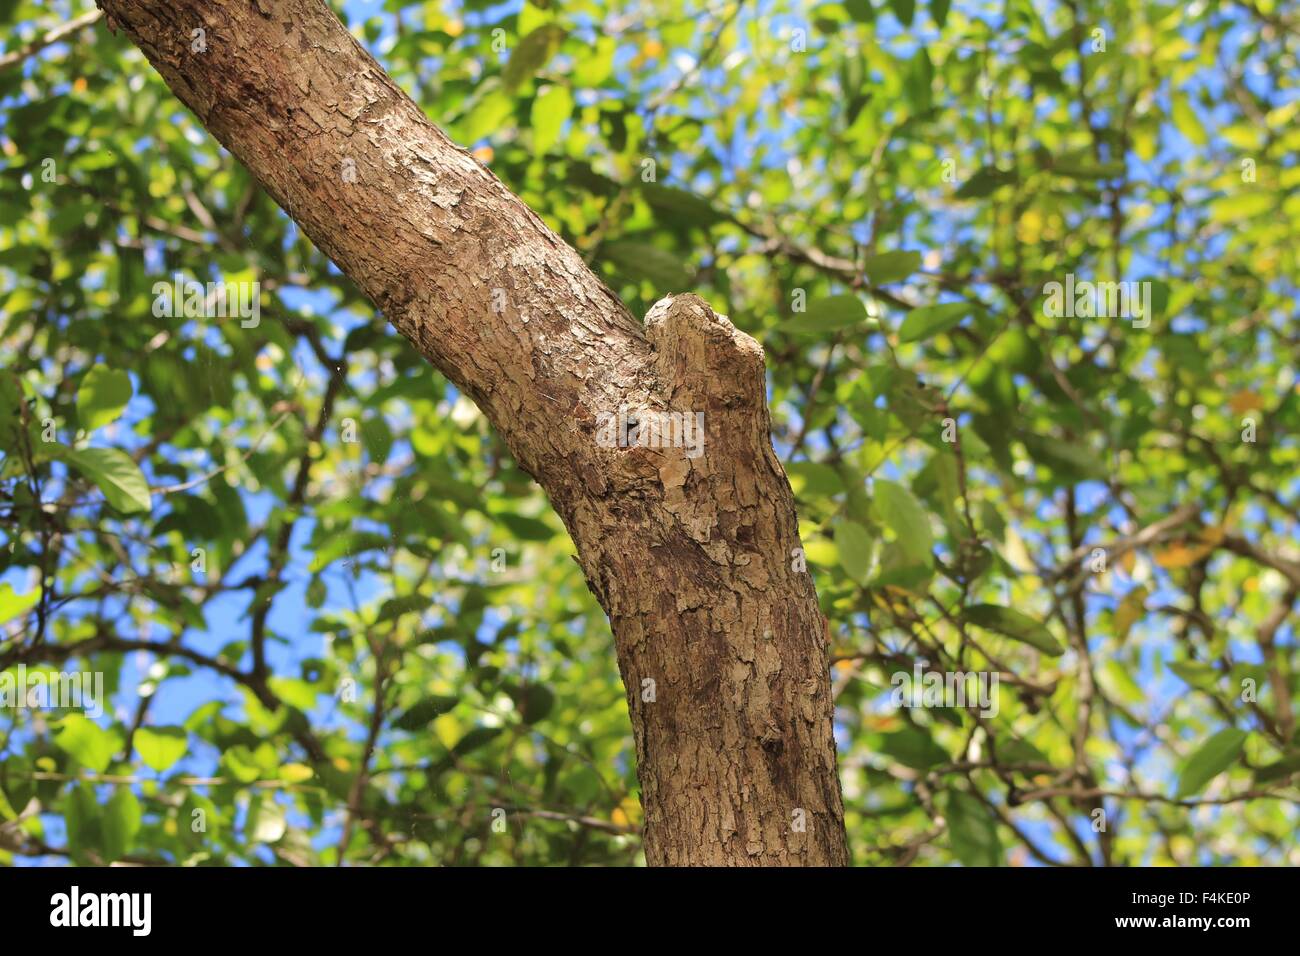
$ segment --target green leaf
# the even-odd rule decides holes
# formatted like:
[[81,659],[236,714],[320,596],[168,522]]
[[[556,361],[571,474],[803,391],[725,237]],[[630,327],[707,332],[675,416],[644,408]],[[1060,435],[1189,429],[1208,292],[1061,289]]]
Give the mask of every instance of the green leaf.
[[919,268],[921,261],[921,253],[913,251],[894,251],[868,257],[863,264],[863,270],[873,286],[885,285],[908,277]]
[[81,382],[76,401],[78,418],[82,427],[87,431],[93,431],[118,419],[133,393],[130,377],[125,371],[96,366],[85,375]]
[[132,459],[121,450],[109,448],[68,449],[59,445],[55,454],[97,485],[104,494],[109,504],[124,514],[147,512],[151,509],[151,496],[148,484],[139,468]]
[[548,541],[554,538],[556,533],[552,527],[540,519],[511,512],[503,512],[494,516],[495,520],[499,521],[517,538],[524,541]]
[[1149,276],[1139,281],[1145,281],[1150,283],[1151,290],[1150,313],[1146,318],[1152,321],[1161,320],[1166,314],[1170,298],[1171,289],[1167,282]]
[[152,769],[159,772],[166,771],[184,756],[188,748],[188,736],[183,728],[174,726],[164,727],[141,727],[135,732],[134,745],[144,763]]
[[17,447],[22,421],[20,409],[25,400],[21,391],[18,380],[14,374],[6,370],[0,377],[0,453],[8,454]]
[[1188,758],[1180,772],[1176,797],[1180,799],[1197,794],[1217,775],[1230,767],[1242,753],[1248,732],[1234,728],[1225,728],[1212,736],[1193,754]]
[[563,28],[555,24],[543,24],[527,34],[513,51],[502,73],[503,82],[508,89],[512,90],[537,73],[550,59],[558,49],[567,32]]
[[0,623],[4,623],[27,613],[36,606],[40,599],[41,591],[40,587],[34,587],[25,594],[17,594],[11,584],[3,581],[0,585]]
[[1002,186],[1009,185],[1017,180],[1014,172],[991,167],[983,167],[974,174],[955,194],[957,199],[973,199],[986,197]]
[[93,788],[84,782],[75,785],[67,792],[61,806],[67,834],[67,847],[74,863],[81,864],[88,862],[88,852],[102,853],[102,809],[95,796]]
[[916,113],[921,114],[927,113],[932,108],[934,71],[933,63],[925,46],[920,44],[904,72],[903,79],[903,89],[906,100]]
[[580,56],[575,65],[574,72],[574,81],[579,88],[589,88],[601,86],[613,72],[613,64],[618,45],[617,39],[609,36],[602,36],[596,39],[594,46],[587,46],[587,56]]
[[140,829],[142,818],[142,811],[138,800],[129,787],[116,787],[112,797],[108,801],[101,821],[104,853],[107,862],[119,860],[129,852]]
[[941,29],[945,26],[951,3],[951,0],[930,0],[929,6],[932,18],[937,26]]
[[250,834],[250,841],[257,843],[276,843],[283,837],[287,829],[286,811],[271,799],[266,799],[257,803],[250,809],[247,827]]
[[831,466],[818,462],[798,461],[789,463],[785,467],[795,493],[798,497],[816,496],[829,497],[842,493],[845,489],[839,474]]
[[300,784],[312,779],[315,773],[310,766],[300,763],[289,763],[281,766],[279,772],[279,779],[291,784]]
[[1003,851],[997,831],[997,822],[987,807],[977,797],[961,791],[950,790],[946,792],[943,813],[948,828],[950,844],[954,854],[965,866],[990,867],[1002,865]]
[[683,222],[702,227],[707,227],[725,218],[706,200],[688,191],[656,183],[646,183],[641,186],[642,196],[664,226],[679,227]]
[[932,559],[933,539],[928,516],[911,491],[899,484],[883,479],[876,479],[874,483],[874,497],[883,521],[897,536],[900,548],[910,562],[929,565]]
[[978,604],[965,609],[961,617],[969,623],[1030,645],[1050,655],[1059,656],[1064,650],[1045,626],[1031,617],[1013,609],[991,604]]
[[54,741],[59,748],[70,755],[82,766],[97,773],[104,773],[123,744],[117,733],[103,728],[81,714],[71,714],[64,718]]
[[909,768],[923,771],[937,765],[949,762],[951,758],[947,751],[935,742],[928,731],[920,727],[908,726],[898,731],[881,735],[880,752]]
[[1168,663],[1169,669],[1190,686],[1207,691],[1216,689],[1220,674],[1213,666],[1199,661],[1174,661]]
[[1300,754],[1296,754],[1257,768],[1254,774],[1254,778],[1258,783],[1267,784],[1287,779],[1293,775],[1300,772]]
[[1088,444],[1081,442],[1068,442],[1047,436],[1028,433],[1020,437],[1030,454],[1036,461],[1047,466],[1057,475],[1067,481],[1088,479],[1103,480],[1107,473],[1104,457],[1090,448]]
[[1088,181],[1120,178],[1127,172],[1124,162],[1116,162],[1099,164],[1091,163],[1061,162],[1054,162],[1052,166],[1052,172],[1070,179]]
[[189,846],[200,847],[206,842],[218,841],[221,816],[214,802],[202,795],[190,790],[179,809],[177,821],[180,838]]
[[635,241],[618,241],[602,245],[602,256],[617,267],[622,273],[632,279],[649,281],[660,293],[682,292],[690,283],[689,272],[684,264],[673,254],[655,246]]
[[383,623],[391,620],[395,620],[409,613],[426,611],[431,603],[429,598],[418,593],[396,596],[385,601],[380,610],[376,623]]
[[389,457],[393,443],[393,434],[382,413],[377,412],[366,417],[360,426],[361,438],[371,462],[377,465],[382,465],[386,463]]
[[291,707],[303,712],[308,712],[314,708],[320,695],[320,688],[308,680],[284,677],[273,677],[268,680],[268,684],[275,695]]
[[308,606],[314,609],[318,609],[322,607],[327,595],[327,587],[322,577],[318,574],[313,574],[309,582],[306,592],[306,602]]
[[458,702],[458,697],[446,695],[432,695],[421,700],[409,708],[394,721],[394,726],[401,730],[412,731],[421,730],[437,717],[453,709]]
[[1193,111],[1186,95],[1180,93],[1171,95],[1171,117],[1179,131],[1195,146],[1200,147],[1205,145],[1208,141],[1205,122]]
[[502,727],[475,727],[465,734],[454,747],[452,752],[455,756],[460,757],[479,749],[489,743],[502,733]]
[[900,23],[905,27],[910,26],[914,17],[915,9],[915,0],[889,0],[889,5]]
[[1052,762],[1031,742],[1023,739],[1010,736],[1003,736],[998,739],[997,752],[1000,760],[1008,764],[1017,764],[1030,763],[1048,764]]
[[322,570],[330,564],[346,555],[354,559],[366,552],[385,549],[393,543],[389,537],[376,532],[362,531],[350,531],[344,533],[331,535],[317,550],[309,569],[314,573]]
[[875,18],[875,12],[870,0],[844,0],[843,4],[850,17],[860,23],[873,23]]
[[1236,223],[1257,218],[1268,213],[1276,207],[1277,199],[1274,194],[1264,191],[1233,193],[1215,200],[1209,204],[1210,217],[1216,222],[1227,223]]
[[873,541],[866,528],[857,522],[849,521],[835,525],[835,542],[839,555],[840,564],[852,580],[860,584],[865,582],[872,563]]
[[261,778],[263,769],[248,746],[240,744],[228,748],[223,752],[221,760],[229,774],[241,783],[251,783]]
[[549,151],[558,141],[564,123],[571,115],[574,103],[573,98],[567,87],[551,84],[534,99],[531,110],[531,121],[534,137],[534,153],[540,156]]
[[543,684],[531,683],[523,687],[512,687],[509,692],[524,723],[530,725],[536,723],[548,715],[553,708],[556,700],[554,692]]
[[954,327],[975,308],[968,301],[930,305],[911,310],[905,318],[899,330],[899,341],[907,343],[923,340]]
[[849,294],[826,297],[808,303],[806,314],[799,315],[778,325],[779,330],[799,334],[816,334],[848,328],[862,323],[868,319],[866,308],[857,296]]

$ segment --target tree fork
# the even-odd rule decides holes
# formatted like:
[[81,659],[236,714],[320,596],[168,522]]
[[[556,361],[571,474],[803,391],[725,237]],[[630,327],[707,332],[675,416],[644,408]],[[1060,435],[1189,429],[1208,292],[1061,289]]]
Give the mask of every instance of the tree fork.
[[[478,404],[523,468],[538,480],[571,534],[588,584],[610,619],[633,725],[645,818],[645,853],[651,865],[844,865],[848,858],[832,724],[828,637],[801,551],[793,495],[771,444],[762,347],[693,294],[664,298],[640,324],[570,248],[492,174],[433,125],[320,0],[97,0],[111,29],[125,31],[180,99],[421,354]],[[645,447],[642,442],[602,440],[602,428],[619,412],[703,414],[703,447]]]

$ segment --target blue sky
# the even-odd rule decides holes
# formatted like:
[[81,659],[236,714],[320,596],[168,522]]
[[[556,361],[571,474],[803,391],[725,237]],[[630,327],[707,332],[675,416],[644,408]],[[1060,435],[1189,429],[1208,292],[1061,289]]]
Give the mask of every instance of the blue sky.
[[[275,598],[268,624],[272,632],[289,638],[268,647],[269,661],[276,674],[296,674],[302,660],[320,655],[322,637],[309,631],[305,594],[312,554],[305,548],[314,526],[309,514],[295,525],[286,577],[289,586]],[[164,682],[151,709],[152,724],[180,724],[201,702],[222,698],[236,706],[242,695],[232,683],[201,669],[189,676]],[[761,154],[769,164],[782,165],[789,157],[786,144],[793,127],[755,130],[741,126],[725,141],[708,131],[698,146],[718,153],[739,167]],[[213,654],[229,641],[248,637],[248,594],[239,592],[216,597],[205,606],[206,628],[185,633],[187,644]],[[1148,707],[1158,714],[1187,687],[1170,673],[1158,679],[1154,662],[1172,651],[1172,639],[1148,641],[1142,673],[1134,675],[1151,697]],[[329,316],[336,330],[332,346],[336,349],[350,330],[369,321],[368,316],[337,309],[329,293],[286,289],[282,296],[291,307]],[[377,37],[369,45],[380,61],[394,36],[393,17],[378,0],[350,0],[344,5],[352,20],[378,15],[381,24]],[[904,31],[888,16],[878,19],[878,40],[904,52],[935,37],[922,14],[918,13],[916,30]],[[1172,132],[1151,164],[1128,156],[1131,173],[1154,178],[1168,159],[1191,158],[1193,146]],[[131,425],[152,413],[147,399],[137,397],[116,429],[102,436],[103,442],[130,448]],[[1136,277],[1161,274],[1163,250],[1158,234],[1135,251],[1132,267]],[[240,559],[234,579],[265,568],[266,544],[261,542]],[[327,577],[326,608],[350,608],[351,596],[336,575]],[[143,678],[151,662],[142,654],[129,657],[121,684],[129,689]],[[244,492],[251,521],[259,522],[276,503],[271,495]],[[213,770],[218,754],[201,748],[187,757],[182,767],[196,774]],[[1222,97],[1221,81],[1212,73],[1197,77],[1192,87],[1213,104]],[[371,575],[363,573],[353,586],[362,602],[382,596],[383,585]],[[1081,487],[1083,509],[1105,506],[1108,493],[1103,485],[1095,483]],[[306,345],[300,345],[296,356],[303,371],[319,386],[322,373]],[[712,67],[700,79],[720,96],[727,96],[725,71]],[[1277,95],[1266,74],[1248,74],[1243,80],[1260,94]],[[1234,658],[1243,661],[1258,660],[1258,649],[1253,643],[1233,646]],[[311,717],[324,726],[336,726],[337,718],[327,701]],[[1225,119],[1227,107],[1200,106],[1208,126]],[[32,585],[26,573],[11,570],[4,578],[22,592]],[[134,707],[134,694],[124,693],[118,699],[119,716],[127,720]],[[1158,779],[1169,779],[1172,768],[1148,762],[1139,765]],[[1157,582],[1151,602],[1169,602],[1178,594]],[[1132,744],[1137,734],[1121,725],[1114,730],[1119,741]],[[151,275],[163,272],[156,250],[145,260]],[[321,843],[337,841],[338,831],[332,826],[317,834]],[[881,477],[896,477],[903,472],[898,461],[882,468]],[[51,842],[60,842],[58,817],[50,816]],[[669,65],[661,80],[665,86],[674,80],[677,68]],[[759,3],[741,17],[761,17],[765,4]],[[713,184],[702,180],[684,185],[708,192]],[[994,289],[976,289],[988,302],[997,299]],[[1229,34],[1226,53],[1230,55],[1241,37]],[[1279,637],[1292,644],[1296,636],[1288,625]],[[1210,242],[1204,252],[1208,258],[1223,251]],[[520,0],[511,0],[498,9],[517,9]],[[778,20],[769,25],[775,29],[796,25]],[[361,738],[364,728],[349,725],[349,732]],[[483,14],[467,14],[471,26]],[[953,221],[952,229],[965,228],[963,222]],[[1049,560],[1045,549],[1034,557]],[[819,449],[815,437],[811,444],[814,455]]]

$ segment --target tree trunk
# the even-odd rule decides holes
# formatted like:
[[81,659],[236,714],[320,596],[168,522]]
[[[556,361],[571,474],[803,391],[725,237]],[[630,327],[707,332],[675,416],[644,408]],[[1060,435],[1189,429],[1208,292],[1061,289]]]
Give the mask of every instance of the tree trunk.
[[[634,728],[649,864],[838,865],[848,861],[833,734],[826,630],[810,575],[803,567],[792,492],[770,442],[762,347],[692,294],[664,298],[640,324],[573,251],[495,177],[432,124],[319,0],[99,0],[111,29],[124,30],[185,104],[408,340],[483,410],[521,465],[544,488],[572,536],[589,586],[610,618]],[[620,410],[630,411],[642,430],[670,422],[652,413],[703,414],[703,443],[654,441],[621,430]]]

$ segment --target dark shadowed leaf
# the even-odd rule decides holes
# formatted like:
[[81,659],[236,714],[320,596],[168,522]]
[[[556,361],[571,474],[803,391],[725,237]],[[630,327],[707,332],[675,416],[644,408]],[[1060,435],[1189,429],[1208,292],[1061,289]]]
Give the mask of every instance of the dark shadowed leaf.
[[1002,865],[1003,851],[997,829],[997,821],[985,805],[976,797],[963,791],[949,790],[942,806],[954,855],[967,866],[989,867]]
[[1241,754],[1248,736],[1248,732],[1235,728],[1224,728],[1208,739],[1187,759],[1179,775],[1176,797],[1181,799],[1197,794],[1216,776],[1234,764]]
[[963,619],[970,623],[1032,646],[1048,654],[1056,656],[1063,653],[1063,649],[1044,625],[1025,614],[1013,609],[991,604],[979,604],[966,608],[962,613]]
[[451,710],[458,702],[458,697],[447,695],[433,695],[423,699],[410,707],[394,721],[394,726],[400,729],[410,731],[420,730],[437,717]]
[[536,74],[556,52],[566,35],[566,30],[555,24],[545,24],[536,28],[521,40],[511,53],[503,72],[502,77],[507,88],[513,89]]

